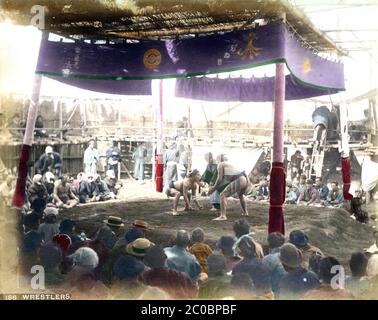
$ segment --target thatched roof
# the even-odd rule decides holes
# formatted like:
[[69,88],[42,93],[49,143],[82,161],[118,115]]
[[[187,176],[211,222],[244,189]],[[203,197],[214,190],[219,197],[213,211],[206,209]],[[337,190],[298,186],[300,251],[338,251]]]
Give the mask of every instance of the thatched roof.
[[46,7],[46,30],[66,36],[97,38],[109,38],[152,39],[182,35],[224,31],[247,28],[252,26],[255,20],[262,19],[269,21],[277,19],[281,12],[286,12],[287,22],[296,33],[299,38],[318,51],[340,51],[337,47],[326,35],[319,33],[302,11],[292,5],[286,0],[70,0],[66,1],[58,0],[2,0],[1,4],[0,19],[8,18],[19,24],[29,24],[31,20],[31,6],[36,5],[42,5]]

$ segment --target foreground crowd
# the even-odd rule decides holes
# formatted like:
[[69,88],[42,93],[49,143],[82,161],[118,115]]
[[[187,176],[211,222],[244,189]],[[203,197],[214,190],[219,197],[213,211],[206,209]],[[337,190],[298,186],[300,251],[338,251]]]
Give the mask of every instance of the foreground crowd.
[[178,231],[173,242],[168,244],[154,243],[148,239],[154,234],[146,221],[137,220],[125,230],[125,223],[118,217],[109,217],[90,240],[84,233],[77,234],[75,230],[75,221],[68,219],[60,219],[57,208],[47,206],[40,219],[23,221],[24,235],[19,249],[25,280],[30,281],[30,269],[37,264],[44,267],[46,289],[54,293],[70,293],[73,299],[274,299],[363,299],[376,298],[378,287],[378,232],[375,232],[376,243],[367,250],[353,253],[349,261],[351,275],[344,279],[340,269],[340,263],[336,258],[324,256],[321,250],[310,244],[307,236],[300,230],[290,232],[288,242],[281,233],[271,233],[266,240],[266,244],[259,244],[254,238],[248,223],[244,218],[236,221],[233,226],[234,235],[223,235],[212,247],[205,243],[205,234],[201,228],[195,228],[190,234],[184,230]]

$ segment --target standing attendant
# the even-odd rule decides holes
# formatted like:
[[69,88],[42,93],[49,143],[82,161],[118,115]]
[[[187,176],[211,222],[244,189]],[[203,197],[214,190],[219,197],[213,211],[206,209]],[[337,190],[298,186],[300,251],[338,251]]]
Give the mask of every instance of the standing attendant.
[[120,161],[121,163],[121,158],[120,153],[121,153],[116,141],[113,141],[111,145],[109,147],[106,152],[106,170],[108,171],[110,170],[114,172],[115,179],[119,178],[118,177],[118,168]]
[[144,179],[145,162],[148,152],[146,147],[144,143],[139,142],[137,147],[132,156],[135,163],[134,164],[134,178],[138,180],[143,181]]
[[90,140],[88,147],[85,151],[84,156],[84,171],[86,175],[93,175],[97,174],[97,164],[99,160],[99,155],[98,151],[95,147],[95,142],[94,140]]

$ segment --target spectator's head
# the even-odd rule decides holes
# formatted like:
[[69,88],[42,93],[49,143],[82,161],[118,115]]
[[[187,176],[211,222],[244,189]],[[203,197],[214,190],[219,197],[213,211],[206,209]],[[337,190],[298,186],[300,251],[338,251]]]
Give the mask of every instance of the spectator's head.
[[294,245],[290,243],[286,243],[281,247],[279,257],[282,264],[284,268],[287,272],[290,272],[296,269],[301,266],[302,257],[301,253]]
[[53,224],[57,222],[57,217],[59,213],[58,209],[54,207],[46,207],[44,210],[44,222],[46,223]]
[[350,269],[353,277],[362,277],[367,275],[367,273],[368,257],[362,252],[356,252],[351,255],[351,257],[349,263]]
[[337,181],[333,181],[332,183],[331,181],[331,190],[333,191],[337,191],[339,189],[339,185]]
[[167,257],[163,249],[159,246],[153,246],[146,254],[144,257],[143,261],[146,266],[152,268],[164,268],[166,267],[166,263]]
[[58,267],[59,265],[62,261],[62,252],[59,247],[54,244],[46,244],[41,247],[39,253],[39,259],[42,266],[46,269],[52,269]]
[[250,230],[250,226],[247,220],[242,218],[243,219],[240,219],[236,220],[233,226],[233,229],[236,237],[239,238],[244,235],[249,234]]
[[225,273],[226,269],[226,261],[225,257],[221,254],[217,253],[213,253],[207,258],[208,268],[208,272],[209,276],[223,275]]
[[303,232],[299,230],[294,230],[296,231],[292,231],[289,235],[289,242],[296,246],[296,247],[300,249],[305,247],[308,245],[309,241],[309,240],[306,234]]
[[98,231],[96,235],[95,240],[102,244],[106,249],[111,250],[114,246],[117,241],[117,238],[111,229],[107,226],[102,226]]
[[316,177],[315,182],[316,187],[319,187],[323,185],[322,178],[320,177]]
[[207,152],[209,153],[205,153],[205,159],[208,163],[212,164],[214,161],[213,156],[211,152]]
[[45,175],[45,181],[48,183],[53,183],[55,182],[55,178],[54,174],[50,172],[46,172]]
[[95,140],[90,140],[88,144],[91,149],[94,149],[95,145]]
[[339,270],[337,270],[334,268],[341,265],[339,261],[332,257],[325,257],[320,260],[319,267],[319,278],[323,283],[330,284],[332,279],[335,275],[337,275]]
[[31,230],[24,235],[22,246],[22,252],[23,254],[36,253],[42,245],[44,240],[44,235],[34,230]]
[[243,236],[245,237],[242,237],[238,244],[237,249],[238,254],[242,257],[245,258],[252,258],[256,256],[256,249],[255,244],[252,238],[248,236]]
[[76,223],[74,220],[68,219],[64,219],[60,222],[59,229],[60,233],[65,234],[72,234],[75,230]]
[[367,275],[371,277],[375,277],[378,276],[378,254],[373,254],[369,259],[367,267]]
[[45,154],[49,157],[53,157],[53,148],[51,146],[47,146],[45,149]]
[[78,249],[71,255],[67,257],[72,260],[74,266],[78,266],[86,269],[90,271],[95,269],[98,266],[99,260],[97,253],[92,249],[87,247],[82,247]]
[[310,255],[309,262],[309,270],[313,272],[319,276],[320,268],[320,262],[323,257],[319,252],[315,251]]
[[295,153],[296,156],[300,156],[301,155],[301,151],[300,150],[296,150]]
[[41,174],[37,174],[33,176],[33,183],[38,185],[42,185],[42,181],[43,177]]
[[38,229],[40,222],[40,215],[34,212],[31,213],[26,215],[25,215],[23,219],[23,224],[25,228],[25,231],[36,230]]
[[101,181],[101,176],[98,174],[94,174],[93,177],[93,181],[97,184],[99,184]]
[[271,250],[277,248],[281,247],[284,243],[285,242],[285,238],[284,235],[279,232],[272,232],[274,233],[270,233],[267,238],[267,241]]
[[175,245],[182,248],[185,248],[189,245],[190,241],[190,237],[188,232],[184,230],[181,230],[177,232],[175,241]]
[[144,231],[138,228],[133,228],[129,230],[125,233],[125,239],[127,244],[131,243],[137,239],[140,238],[144,237]]
[[65,254],[70,247],[72,243],[71,238],[66,234],[55,234],[52,240]]
[[61,183],[64,187],[68,182],[69,184],[69,176],[67,175],[63,175],[61,178]]
[[313,188],[313,184],[314,184],[312,179],[307,179],[306,182],[306,188],[309,190]]
[[120,280],[124,280],[129,281],[137,280],[140,275],[144,272],[145,267],[143,263],[139,260],[134,257],[130,256],[120,256],[116,261],[113,268],[113,273],[114,277]]
[[194,243],[199,242],[203,242],[205,237],[204,232],[202,228],[197,227],[197,228],[194,229],[191,234],[191,241]]
[[131,243],[127,245],[126,250],[127,253],[141,259],[143,259],[146,254],[152,249],[151,248],[155,246],[152,242],[147,239],[143,238],[138,238]]
[[234,238],[230,236],[221,236],[217,243],[216,242],[216,247],[220,250],[224,256],[233,256],[234,254],[233,249],[232,249],[235,242]]

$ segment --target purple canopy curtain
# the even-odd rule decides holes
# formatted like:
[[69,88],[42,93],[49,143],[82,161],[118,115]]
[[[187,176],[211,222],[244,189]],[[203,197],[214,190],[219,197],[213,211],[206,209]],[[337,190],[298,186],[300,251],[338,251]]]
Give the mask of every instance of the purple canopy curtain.
[[[231,78],[225,79],[202,77],[192,77],[194,78],[176,79],[175,95],[178,97],[207,101],[220,101],[263,102],[270,102],[274,101],[274,77],[256,78],[247,79],[245,78]],[[338,92],[338,90],[332,89],[324,90],[306,86],[296,82],[291,75],[286,75],[286,100],[298,100],[317,96],[333,94]]]

